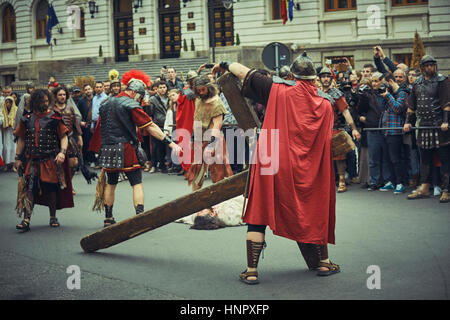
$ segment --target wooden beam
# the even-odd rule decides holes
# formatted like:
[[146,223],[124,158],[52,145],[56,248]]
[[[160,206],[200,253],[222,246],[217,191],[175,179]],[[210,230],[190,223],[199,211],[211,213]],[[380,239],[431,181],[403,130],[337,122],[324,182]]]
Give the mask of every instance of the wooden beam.
[[227,72],[219,78],[218,78],[216,82],[225,96],[235,118],[240,128],[245,131],[249,129],[260,128],[261,124],[252,106],[249,106],[247,99],[243,96],[241,92],[242,84],[240,80],[235,76],[231,73]]
[[243,194],[245,187],[248,171],[248,170],[224,179],[218,182],[172,201],[168,203],[112,225],[96,232],[81,239],[80,244],[82,248],[85,252],[94,252],[100,249],[104,249],[130,239],[184,217],[227,200]]

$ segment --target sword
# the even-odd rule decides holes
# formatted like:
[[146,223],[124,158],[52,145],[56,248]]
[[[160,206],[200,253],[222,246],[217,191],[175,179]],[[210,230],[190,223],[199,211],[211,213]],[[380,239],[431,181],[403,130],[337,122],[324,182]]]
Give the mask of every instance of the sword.
[[[363,131],[375,131],[392,130],[403,130],[403,127],[395,127],[391,128],[387,127],[382,127],[384,128],[363,128]],[[439,129],[442,127],[438,126],[421,126],[417,127],[411,127],[410,130],[418,130],[435,129]]]

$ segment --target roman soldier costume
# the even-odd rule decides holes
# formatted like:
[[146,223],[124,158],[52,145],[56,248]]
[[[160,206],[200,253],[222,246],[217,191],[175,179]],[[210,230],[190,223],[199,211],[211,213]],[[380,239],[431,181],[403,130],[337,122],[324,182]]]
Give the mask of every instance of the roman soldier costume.
[[[92,140],[89,149],[99,153],[99,164],[103,169],[97,185],[97,191],[95,203],[93,209],[99,211],[105,208],[105,226],[115,223],[112,214],[112,204],[108,205],[105,198],[105,185],[115,186],[118,181],[119,173],[125,173],[132,187],[142,183],[142,177],[141,168],[147,160],[145,153],[140,146],[140,139],[136,129],[142,129],[152,125],[152,120],[143,110],[140,103],[146,92],[146,87],[150,82],[150,77],[141,71],[137,70],[131,70],[123,74],[122,83],[127,84],[127,90],[114,97],[110,97],[101,104],[99,111],[99,120]],[[144,212],[144,203],[135,204],[136,214]],[[168,136],[163,141],[168,145],[172,142]],[[133,99],[126,91],[135,92]],[[106,183],[106,174],[109,179]]]
[[[427,184],[431,172],[432,156],[433,150],[437,152],[442,163],[441,170],[442,193],[441,202],[450,202],[449,183],[450,145],[450,131],[441,129],[442,123],[449,123],[450,95],[450,86],[448,77],[438,73],[437,70],[434,74],[426,78],[423,74],[419,76],[413,86],[411,94],[408,102],[409,106],[405,124],[411,124],[413,112],[417,116],[419,127],[433,127],[429,129],[421,129],[417,130],[417,142],[421,155],[422,160],[420,169],[421,183]],[[436,61],[432,56],[426,55],[421,59],[421,69],[426,65],[437,65]],[[408,195],[408,199],[415,199],[428,196],[428,194],[419,189]]]
[[25,169],[19,168],[19,175],[21,175],[21,182],[18,189],[18,200],[16,209],[20,218],[23,212],[25,220],[15,228],[24,231],[30,230],[29,225],[29,220],[31,216],[34,204],[38,204],[48,206],[50,210],[50,226],[55,227],[60,226],[55,216],[56,210],[74,207],[72,191],[71,176],[67,156],[62,165],[58,165],[55,161],[55,157],[60,153],[66,154],[66,150],[61,149],[60,141],[69,131],[63,122],[61,116],[52,110],[40,113],[34,112],[25,114],[22,118],[14,133],[19,138],[19,142],[23,141],[24,145],[24,151],[20,154],[16,155],[16,160],[21,160]]
[[[330,101],[318,95],[317,90],[313,82],[316,77],[316,71],[310,58],[304,53],[295,60],[291,67],[291,72],[296,80],[271,79],[257,72],[224,62],[220,63],[220,69],[230,70],[232,66],[238,75],[245,73],[242,93],[267,107],[262,132],[268,132],[264,135],[260,134],[255,155],[256,164],[252,166],[248,202],[243,220],[248,224],[247,237],[247,269],[240,274],[240,280],[248,284],[259,283],[256,269],[261,252],[266,246],[264,233],[267,225],[277,235],[296,241],[310,269],[319,269],[318,275],[330,275],[339,272],[340,267],[328,260],[327,243],[335,244],[335,196],[334,174],[331,147],[331,140],[333,124],[333,113]],[[279,137],[279,142],[275,141],[274,137]],[[274,146],[280,149],[274,152]],[[279,159],[274,158],[278,153]]]

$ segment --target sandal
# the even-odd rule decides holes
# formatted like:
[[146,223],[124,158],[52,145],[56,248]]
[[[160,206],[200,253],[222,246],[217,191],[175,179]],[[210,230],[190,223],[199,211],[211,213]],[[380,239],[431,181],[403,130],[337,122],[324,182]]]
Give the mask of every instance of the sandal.
[[334,263],[330,261],[329,263],[324,262],[320,262],[319,264],[319,268],[323,267],[327,268],[329,270],[327,271],[322,271],[319,269],[319,271],[317,273],[318,276],[327,276],[335,274],[340,272],[340,268],[339,265],[335,264]]
[[347,189],[346,187],[346,183],[344,182],[339,182],[339,186],[337,190],[338,193],[341,193],[346,191]]
[[247,278],[252,277],[258,277],[258,272],[256,271],[247,271],[247,268],[245,271],[240,274],[240,281],[250,285],[259,284],[259,280],[258,279],[250,280]]
[[106,218],[104,221],[104,227],[107,227],[116,223],[116,222],[113,217],[109,218]]
[[439,203],[445,203],[450,202],[450,192],[445,192],[446,191],[442,192],[442,193],[441,197],[439,201],[441,202]]
[[50,227],[56,228],[60,226],[60,225],[57,218],[55,217],[51,217],[49,223]]
[[416,189],[416,190],[412,192],[412,193],[407,196],[407,199],[410,200],[417,199],[428,198],[430,197],[430,193],[426,192],[424,192],[420,189]]
[[16,225],[16,229],[21,231],[26,232],[30,230],[30,220],[26,219],[24,219],[20,224]]

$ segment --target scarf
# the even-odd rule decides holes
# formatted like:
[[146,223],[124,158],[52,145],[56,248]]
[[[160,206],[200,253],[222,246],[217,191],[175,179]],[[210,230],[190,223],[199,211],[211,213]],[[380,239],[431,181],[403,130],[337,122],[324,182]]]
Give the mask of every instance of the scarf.
[[[14,99],[9,96],[5,98],[5,99],[2,106],[2,111],[4,119],[3,128],[7,128],[10,127],[14,128],[15,122],[16,113],[18,109],[18,108],[15,104]],[[6,106],[6,102],[7,100],[11,100],[12,104],[9,114]]]

